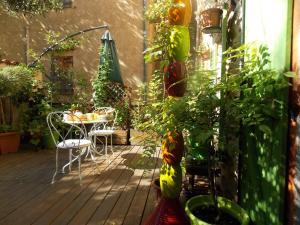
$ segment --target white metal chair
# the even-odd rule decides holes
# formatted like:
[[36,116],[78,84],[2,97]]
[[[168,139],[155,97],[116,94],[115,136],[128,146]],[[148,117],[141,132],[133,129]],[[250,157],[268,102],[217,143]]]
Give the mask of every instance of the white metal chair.
[[50,130],[51,135],[56,146],[56,167],[55,172],[52,179],[52,185],[55,181],[55,178],[57,174],[59,165],[58,164],[58,154],[60,150],[69,150],[69,162],[61,168],[63,173],[65,169],[68,165],[71,172],[72,163],[76,160],[78,160],[78,165],[80,184],[82,180],[81,173],[81,157],[87,150],[91,145],[91,140],[88,138],[86,129],[84,125],[80,119],[76,116],[67,112],[62,112],[58,111],[54,112],[48,114],[47,119],[48,126]]
[[[94,111],[101,114],[98,117],[99,122],[95,124],[94,125],[89,133],[89,136],[92,137],[94,148],[94,152],[100,155],[102,150],[103,152],[103,149],[98,150],[97,145],[97,141],[103,143],[105,156],[107,157],[108,143],[108,139],[110,136],[110,149],[113,154],[112,136],[114,132],[114,128],[117,117],[117,113],[115,109],[111,107],[100,107]],[[104,137],[105,142],[104,144],[100,138],[100,137]]]

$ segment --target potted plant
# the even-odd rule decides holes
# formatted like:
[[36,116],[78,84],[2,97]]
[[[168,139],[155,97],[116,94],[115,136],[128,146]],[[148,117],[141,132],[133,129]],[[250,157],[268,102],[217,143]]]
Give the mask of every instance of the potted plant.
[[[186,211],[193,225],[194,224],[222,224],[221,219],[223,217],[225,221],[229,220],[236,220],[237,224],[249,224],[250,219],[244,210],[231,200],[218,196],[216,185],[215,169],[217,161],[225,150],[231,154],[237,156],[239,150],[233,146],[222,136],[226,131],[230,132],[231,127],[226,123],[221,122],[228,117],[240,121],[243,127],[248,129],[254,127],[259,130],[265,137],[270,136],[272,132],[269,127],[269,121],[275,119],[280,115],[283,103],[276,98],[276,93],[286,87],[288,84],[286,77],[277,71],[270,69],[269,64],[269,54],[267,48],[263,46],[257,48],[248,45],[244,45],[237,49],[230,49],[224,53],[224,60],[227,70],[224,72],[223,77],[220,81],[213,81],[208,85],[202,82],[198,82],[198,89],[202,90],[192,102],[196,102],[201,99],[197,107],[202,113],[202,119],[206,115],[209,123],[204,123],[201,119],[196,122],[199,127],[203,126],[203,130],[208,128],[208,135],[203,134],[204,140],[210,140],[209,153],[209,175],[211,191],[211,196],[196,196],[187,201],[186,206]],[[243,59],[243,67],[233,69],[228,66],[231,61],[240,61]],[[221,159],[223,164],[232,163],[225,158]],[[224,132],[220,132],[219,127],[221,123],[223,131]],[[220,110],[222,107],[224,111]]]
[[[23,65],[19,66],[7,66],[0,69],[0,124],[2,131],[1,135],[0,148],[2,153],[10,152],[14,152],[18,150],[20,143],[20,132],[23,131],[24,125],[22,122],[22,118],[26,113],[26,103],[28,99],[34,85],[34,79],[32,71]],[[12,143],[8,140],[10,139]]]

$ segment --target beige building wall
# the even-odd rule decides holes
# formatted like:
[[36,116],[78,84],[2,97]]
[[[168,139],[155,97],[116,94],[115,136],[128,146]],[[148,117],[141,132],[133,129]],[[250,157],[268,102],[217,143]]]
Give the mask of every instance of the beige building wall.
[[[144,28],[143,5],[143,0],[74,0],[72,8],[68,8],[64,9],[60,12],[51,12],[44,16],[37,16],[29,18],[29,22],[28,31],[29,37],[27,45],[37,53],[41,53],[43,48],[47,46],[45,39],[46,31],[52,30],[56,32],[60,32],[62,36],[88,28],[107,24],[115,41],[119,58],[123,80],[127,86],[135,88],[137,84],[143,81],[144,77],[144,62],[142,53],[144,49]],[[0,11],[0,54],[4,58],[21,62],[26,62],[26,30],[25,32],[26,24],[23,19],[14,18],[6,15]],[[74,56],[74,70],[86,73],[92,76],[96,73],[99,60],[99,55],[100,39],[105,30],[97,30],[82,35],[81,44],[77,49],[66,54]]]

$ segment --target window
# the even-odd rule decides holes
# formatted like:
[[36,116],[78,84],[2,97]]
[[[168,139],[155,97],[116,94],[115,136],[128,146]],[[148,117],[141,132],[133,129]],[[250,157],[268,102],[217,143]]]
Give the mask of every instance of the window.
[[72,4],[73,0],[62,0],[63,6],[63,8],[71,8],[72,6]]
[[55,86],[55,90],[56,90],[58,94],[65,95],[72,95],[73,93],[73,70],[72,72],[73,64],[73,56],[53,56],[51,62],[51,80]]

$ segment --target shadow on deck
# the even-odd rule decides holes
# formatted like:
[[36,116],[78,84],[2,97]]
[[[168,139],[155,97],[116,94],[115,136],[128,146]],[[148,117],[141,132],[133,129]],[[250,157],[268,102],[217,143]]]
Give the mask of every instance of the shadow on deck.
[[[54,161],[55,155],[54,151],[27,152],[22,152],[0,156],[0,225],[55,224],[59,225],[70,224],[78,225],[85,224],[136,225],[141,224],[154,208],[156,203],[156,194],[150,186],[153,179],[158,176],[161,160],[158,156],[150,159],[142,158],[141,154],[143,149],[138,146],[115,146],[115,152],[114,157],[110,156],[111,163],[99,157],[97,170],[93,162],[86,160],[82,166],[82,172],[83,178],[82,185],[79,184],[78,173],[76,164],[74,164],[71,172],[57,176],[57,180],[55,184],[50,184],[54,169],[55,162]],[[63,155],[63,161],[67,161],[67,155]]]

